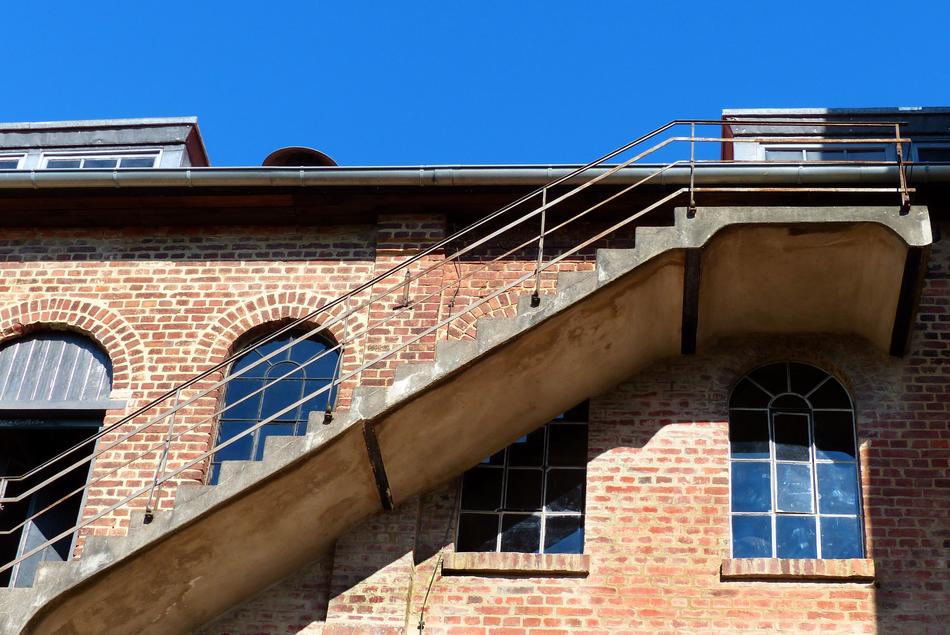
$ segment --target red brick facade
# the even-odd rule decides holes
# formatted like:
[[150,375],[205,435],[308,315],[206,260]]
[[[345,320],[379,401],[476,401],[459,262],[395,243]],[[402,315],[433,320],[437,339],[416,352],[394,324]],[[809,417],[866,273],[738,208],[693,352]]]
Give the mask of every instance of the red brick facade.
[[[415,632],[424,610],[425,633],[553,633],[944,632],[950,616],[950,356],[950,249],[945,241],[935,243],[909,355],[890,358],[859,339],[821,336],[729,340],[699,354],[661,362],[591,401],[584,566],[554,557],[546,572],[525,565],[523,575],[511,574],[513,555],[485,556],[509,574],[443,572],[441,566],[453,546],[457,483],[452,483],[363,522],[338,541],[333,552],[206,626],[205,634]],[[38,328],[71,328],[88,334],[109,353],[114,367],[113,398],[129,400],[127,411],[109,413],[108,424],[232,353],[236,342],[249,331],[303,315],[441,238],[447,232],[444,216],[382,216],[378,224],[324,228],[83,231],[8,230],[0,240],[0,342]],[[729,561],[728,396],[733,383],[758,364],[789,359],[812,363],[837,376],[853,395],[857,412],[868,559],[838,566]],[[482,252],[459,265],[437,266],[409,288],[414,312],[373,330],[360,346],[346,350],[344,373],[405,341],[478,298],[534,269],[533,257],[519,252],[454,286],[452,282],[482,266]],[[99,458],[91,478],[104,480],[90,492],[85,513],[88,518],[152,478],[155,456],[105,476],[122,461],[119,452]],[[431,360],[436,336],[431,335],[355,379],[366,386],[389,383],[396,363]],[[449,338],[471,337],[478,315],[513,315],[518,293],[507,293],[472,315],[445,325]],[[182,464],[208,449],[215,428],[211,422],[198,426],[173,447],[169,465]],[[393,314],[391,296],[351,319],[346,328],[355,329]],[[128,510],[119,509],[94,524],[96,533],[124,533]],[[212,416],[216,401],[208,397],[187,409],[176,426]],[[588,253],[557,267],[568,271],[594,268]],[[139,450],[161,439],[162,430],[121,450]],[[439,264],[445,254],[433,252],[412,270]],[[204,466],[197,466],[181,480],[202,480]],[[557,273],[545,274],[541,288],[552,291]],[[338,342],[347,335],[339,324],[331,332]],[[355,380],[340,395],[345,407]],[[394,277],[378,287],[400,284]]]

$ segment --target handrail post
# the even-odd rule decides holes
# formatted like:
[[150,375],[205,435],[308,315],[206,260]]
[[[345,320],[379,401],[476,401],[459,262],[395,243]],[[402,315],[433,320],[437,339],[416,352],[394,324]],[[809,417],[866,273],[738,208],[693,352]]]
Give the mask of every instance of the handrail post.
[[900,123],[895,124],[896,155],[898,167],[899,181],[901,201],[900,214],[905,215],[909,212],[910,204],[903,154],[900,131]]
[[689,203],[687,211],[687,218],[694,218],[696,211],[695,192],[694,188],[695,176],[695,150],[696,128],[696,123],[691,121],[690,138],[690,172],[689,195]]
[[549,188],[545,187],[542,190],[542,204],[540,216],[540,222],[541,226],[539,236],[537,259],[534,286],[534,290],[531,296],[530,305],[533,308],[540,306],[540,296],[539,292],[544,243],[546,226],[547,193]]
[[175,396],[162,449],[153,477],[146,506],[144,520],[144,524],[150,524],[154,518],[154,512],[157,507],[161,493],[161,489],[158,485],[158,482],[164,472],[170,448],[171,439],[173,435],[175,418],[177,413],[177,407],[180,401],[181,390],[180,388],[175,392]]
[[[339,353],[337,361],[331,381],[331,387],[327,397],[327,402],[322,423],[324,425],[331,425],[333,418],[333,408],[335,407],[334,396],[338,397],[339,393],[339,384],[337,384],[341,375],[343,360],[348,340],[348,328],[349,316],[347,312],[349,304],[349,297],[344,304],[343,321],[343,336],[342,340],[339,344]],[[334,390],[334,384],[336,384],[336,388]]]

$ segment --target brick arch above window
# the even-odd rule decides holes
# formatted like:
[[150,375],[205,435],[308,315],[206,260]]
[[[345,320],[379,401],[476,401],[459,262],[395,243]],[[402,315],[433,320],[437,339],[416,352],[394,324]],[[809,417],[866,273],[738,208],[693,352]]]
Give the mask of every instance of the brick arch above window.
[[22,302],[18,304],[0,308],[0,342],[42,330],[59,329],[76,331],[94,340],[110,357],[113,370],[112,392],[130,390],[134,377],[142,376],[146,356],[144,346],[135,330],[122,316],[107,308],[88,301],[62,298],[44,298]]
[[[227,311],[197,336],[192,352],[192,358],[198,360],[201,366],[218,364],[238,350],[238,346],[249,333],[269,324],[280,327],[280,322],[302,318],[328,303],[327,299],[310,294],[298,292],[278,292],[259,296],[238,305]],[[323,312],[314,320],[305,322],[311,328],[317,328],[320,324],[329,322],[345,313],[342,303]],[[346,339],[342,322],[337,322],[329,325],[324,336],[339,342]],[[349,347],[343,363],[348,366],[351,361],[355,361],[355,347]],[[358,318],[354,317],[350,323],[352,330]]]

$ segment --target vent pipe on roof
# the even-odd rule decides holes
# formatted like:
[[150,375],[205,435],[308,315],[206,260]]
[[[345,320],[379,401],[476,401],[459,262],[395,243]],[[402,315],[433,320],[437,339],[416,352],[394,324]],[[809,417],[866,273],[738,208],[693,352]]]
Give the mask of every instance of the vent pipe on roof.
[[262,163],[263,166],[272,167],[295,167],[302,166],[313,167],[315,166],[320,167],[337,166],[336,162],[327,155],[313,148],[293,146],[278,149],[267,156]]

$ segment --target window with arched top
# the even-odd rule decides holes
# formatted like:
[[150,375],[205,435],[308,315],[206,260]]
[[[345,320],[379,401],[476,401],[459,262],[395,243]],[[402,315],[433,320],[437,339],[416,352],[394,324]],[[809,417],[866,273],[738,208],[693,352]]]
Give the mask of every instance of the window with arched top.
[[741,379],[733,390],[729,406],[732,554],[736,558],[843,559],[864,557],[859,469],[853,403],[848,393],[839,381],[825,371],[807,364],[784,362],[760,367]]
[[[245,435],[214,454],[208,482],[214,485],[218,479],[221,463],[230,460],[260,460],[263,456],[265,440],[268,436],[302,435],[306,433],[308,414],[312,411],[323,411],[335,402],[336,388],[327,390],[292,408],[290,406],[331,383],[339,370],[339,350],[323,340],[315,338],[300,339],[292,334],[285,334],[250,350],[236,360],[229,371],[229,375],[238,375],[226,384],[219,424],[216,445],[234,438],[266,419],[274,418],[253,432]],[[293,341],[292,346],[266,359],[269,354],[279,350]]]
[[46,561],[66,561],[72,556],[75,534],[55,539],[77,525],[80,515],[84,488],[90,471],[90,458],[96,445],[92,438],[103,423],[106,410],[124,407],[124,402],[109,400],[112,384],[112,366],[108,355],[93,341],[79,333],[47,329],[0,343],[0,491],[7,497],[21,499],[5,503],[0,510],[0,566],[15,563],[0,573],[0,586],[26,587],[32,585],[39,563]]

